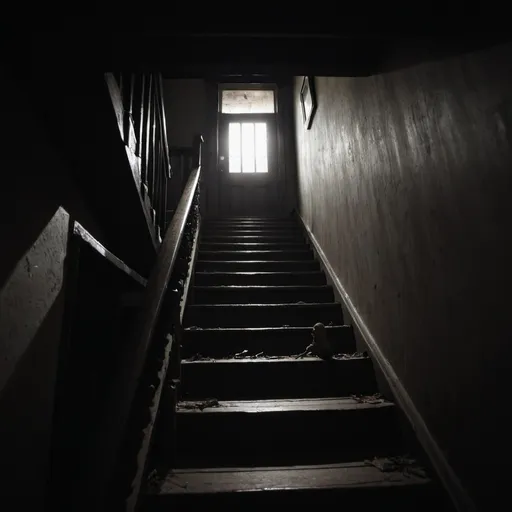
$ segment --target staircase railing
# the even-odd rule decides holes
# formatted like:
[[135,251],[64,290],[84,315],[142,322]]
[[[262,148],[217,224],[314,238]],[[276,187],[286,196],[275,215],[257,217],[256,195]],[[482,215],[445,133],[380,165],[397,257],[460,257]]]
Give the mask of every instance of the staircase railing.
[[97,469],[104,472],[105,490],[101,499],[106,510],[113,506],[117,510],[122,502],[122,510],[133,511],[137,505],[139,493],[146,474],[147,461],[161,399],[166,396],[165,414],[171,423],[175,421],[176,391],[180,377],[180,358],[182,303],[191,271],[191,260],[200,218],[199,205],[202,136],[197,136],[194,143],[194,165],[161,245],[154,267],[150,274],[143,296],[137,327],[134,333],[135,347],[129,354],[119,354],[123,359],[123,370],[110,391],[110,399],[103,415],[102,441],[96,444],[104,451],[108,446],[108,453],[103,453],[103,467]]
[[168,182],[172,177],[170,157],[167,139],[165,111],[163,97],[163,80],[159,73],[107,73],[106,78],[114,109],[115,109],[121,136],[130,153],[130,162],[148,222],[153,230],[155,239],[160,242],[168,223],[166,218]]
[[172,185],[168,190],[167,203],[167,217],[170,219],[174,213],[190,174],[194,167],[195,155],[195,148],[191,146],[187,147],[170,147],[169,150],[171,165],[173,170]]

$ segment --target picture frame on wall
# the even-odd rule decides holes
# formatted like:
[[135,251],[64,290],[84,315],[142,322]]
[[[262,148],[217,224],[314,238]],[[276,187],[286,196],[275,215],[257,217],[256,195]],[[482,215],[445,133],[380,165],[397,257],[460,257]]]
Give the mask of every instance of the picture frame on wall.
[[317,104],[315,89],[314,84],[314,77],[310,76],[304,76],[303,81],[301,88],[300,95],[300,100],[302,109],[303,119],[305,127],[309,130],[311,127],[314,115],[315,115]]

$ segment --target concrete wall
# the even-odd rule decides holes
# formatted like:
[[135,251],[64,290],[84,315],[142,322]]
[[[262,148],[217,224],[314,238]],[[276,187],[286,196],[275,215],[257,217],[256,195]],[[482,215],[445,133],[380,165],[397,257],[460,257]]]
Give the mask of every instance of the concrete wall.
[[310,130],[305,130],[298,100],[302,78],[295,79],[295,109],[300,211],[379,346],[389,360],[443,452],[464,485],[479,503],[499,493],[501,452],[509,445],[510,419],[507,394],[511,364],[508,294],[511,281],[512,215],[511,187],[512,95],[512,45],[505,45],[481,52],[372,77],[358,78],[316,78],[318,109]]

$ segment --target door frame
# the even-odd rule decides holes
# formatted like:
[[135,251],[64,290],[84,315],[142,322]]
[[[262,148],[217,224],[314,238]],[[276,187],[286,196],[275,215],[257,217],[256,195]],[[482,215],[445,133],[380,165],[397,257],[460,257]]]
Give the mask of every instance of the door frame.
[[[219,178],[219,204],[221,211],[225,209],[221,205],[228,205],[227,197],[231,194],[230,187],[234,185],[261,186],[275,182],[277,188],[280,182],[280,174],[279,170],[280,162],[279,154],[278,91],[278,83],[218,83],[217,120],[217,149],[215,158],[217,174]],[[258,121],[267,123],[267,144],[268,173],[229,173],[229,140],[227,134],[229,122],[258,122]],[[272,90],[274,94],[274,113],[252,113],[232,114],[222,113],[222,93],[226,90]],[[224,161],[219,159],[224,156]]]

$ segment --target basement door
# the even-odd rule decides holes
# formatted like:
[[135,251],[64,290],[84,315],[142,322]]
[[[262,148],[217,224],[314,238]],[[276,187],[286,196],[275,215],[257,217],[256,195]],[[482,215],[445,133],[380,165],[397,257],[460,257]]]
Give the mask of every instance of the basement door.
[[218,150],[218,165],[220,181],[220,203],[222,216],[278,216],[278,176],[276,104],[276,88],[258,89],[244,84],[242,88],[221,87],[219,91],[219,104],[220,108],[218,126],[219,141]]

